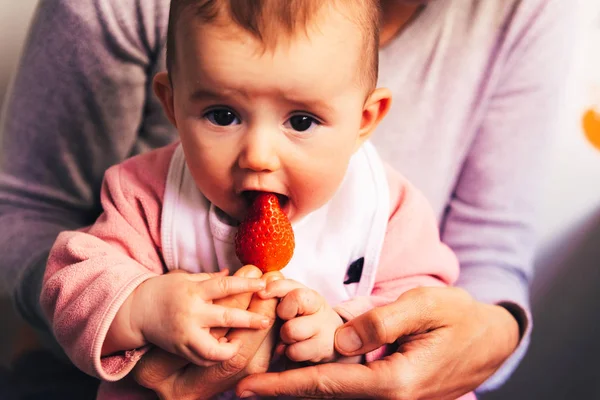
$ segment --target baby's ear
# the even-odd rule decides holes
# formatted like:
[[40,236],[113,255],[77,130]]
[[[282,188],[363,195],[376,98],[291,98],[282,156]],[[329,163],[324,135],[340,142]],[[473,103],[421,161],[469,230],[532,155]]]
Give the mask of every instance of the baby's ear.
[[174,126],[177,127],[174,111],[174,103],[172,86],[167,72],[160,72],[155,75],[153,82],[153,89],[155,94],[161,102],[162,106],[167,117]]
[[371,135],[375,129],[390,109],[392,96],[390,90],[386,88],[376,88],[369,96],[365,102],[362,115],[360,128],[356,146],[357,150]]

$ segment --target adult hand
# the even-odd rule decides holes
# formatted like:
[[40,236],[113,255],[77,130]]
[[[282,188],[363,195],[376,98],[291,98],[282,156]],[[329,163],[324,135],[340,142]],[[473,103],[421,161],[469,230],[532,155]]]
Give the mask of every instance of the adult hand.
[[269,396],[285,395],[300,397],[314,397],[404,399],[455,399],[475,389],[497,370],[516,348],[519,340],[519,327],[514,317],[503,307],[476,302],[466,291],[455,288],[418,288],[406,292],[391,304],[376,308],[348,322],[338,329],[336,336],[336,349],[342,354],[349,356],[365,353],[386,344],[398,343],[398,350],[385,358],[364,365],[329,363],[276,373],[263,373],[247,377],[238,384],[236,392],[243,397],[252,395]]
[[[239,339],[243,344],[237,355],[227,361],[208,367],[203,367],[190,364],[184,359],[158,348],[153,349],[144,356],[133,371],[134,377],[139,384],[156,392],[161,399],[206,399],[231,389],[241,379],[249,374],[265,372],[269,364],[276,333],[271,324],[268,328],[258,330],[254,329],[235,329],[228,333],[225,329],[210,331],[213,335],[220,337],[226,334],[229,340]],[[219,300],[218,304],[249,310],[267,316],[271,321],[275,321],[277,300],[273,299],[263,300],[249,293],[245,293]],[[263,274],[256,267],[246,266],[236,272],[235,276],[254,277],[259,277]],[[269,273],[262,277],[268,281],[282,278],[281,273]]]

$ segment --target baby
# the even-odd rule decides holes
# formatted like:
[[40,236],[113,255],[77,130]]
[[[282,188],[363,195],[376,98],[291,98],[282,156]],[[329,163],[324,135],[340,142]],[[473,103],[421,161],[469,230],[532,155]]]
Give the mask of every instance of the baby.
[[[336,327],[369,309],[395,300],[400,294],[415,287],[450,285],[458,278],[458,264],[452,252],[440,242],[435,218],[424,197],[410,183],[382,163],[368,139],[390,107],[390,91],[376,87],[378,63],[378,9],[376,0],[172,0],[167,47],[167,71],[156,75],[153,88],[180,137],[181,142],[128,160],[107,170],[101,194],[104,212],[93,226],[81,231],[61,233],[52,250],[43,284],[42,305],[62,346],[77,367],[110,383],[125,378],[151,344],[205,366],[235,356],[240,343],[214,339],[209,329],[219,327],[260,329],[270,324],[259,314],[213,304],[215,299],[236,293],[259,292],[262,297],[279,297],[278,317],[284,321],[280,333],[285,356],[292,361],[330,362],[337,359],[333,344]],[[275,193],[295,233],[296,249],[290,262],[282,271],[286,278],[266,284],[260,279],[225,276],[243,266],[235,255],[234,236],[258,192]],[[105,382],[98,397],[118,397],[119,389]],[[187,270],[190,274],[165,273],[177,269]],[[382,355],[379,351],[366,356],[367,361]]]

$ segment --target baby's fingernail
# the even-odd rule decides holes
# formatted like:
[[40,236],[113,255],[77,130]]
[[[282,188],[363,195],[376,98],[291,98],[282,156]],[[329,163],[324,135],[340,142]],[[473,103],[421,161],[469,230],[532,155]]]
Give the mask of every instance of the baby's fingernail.
[[347,327],[342,329],[337,333],[336,338],[336,344],[339,349],[346,352],[353,352],[359,350],[363,345],[361,339],[354,328],[350,327]]
[[250,391],[246,390],[241,393],[240,398],[247,398],[255,395],[256,394]]
[[282,343],[278,344],[275,350],[275,353],[278,355],[282,355],[284,354],[286,349],[286,345]]
[[265,318],[261,320],[261,322],[262,328],[266,328],[270,326],[271,322],[272,321],[268,318]]

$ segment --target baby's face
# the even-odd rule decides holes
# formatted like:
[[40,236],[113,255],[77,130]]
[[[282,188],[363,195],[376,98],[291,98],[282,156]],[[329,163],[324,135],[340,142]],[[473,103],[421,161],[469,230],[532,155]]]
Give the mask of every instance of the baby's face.
[[198,187],[209,200],[234,219],[241,220],[246,215],[253,190],[279,193],[284,212],[294,222],[325,204],[336,192],[345,174],[349,160],[364,138],[359,136],[367,90],[361,83],[360,69],[362,42],[359,29],[343,15],[328,10],[327,23],[310,30],[306,36],[302,31],[288,42],[282,39],[274,51],[265,51],[260,43],[232,23],[226,24],[214,23],[200,26],[197,22],[185,19],[178,33],[177,59],[173,79],[173,112],[188,165]]

